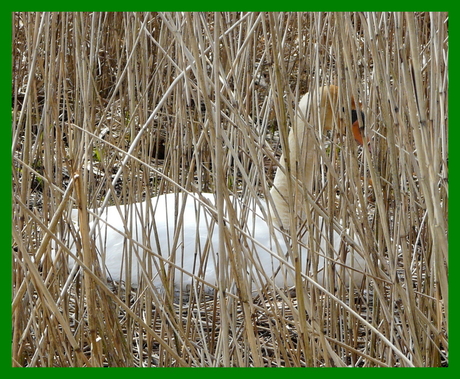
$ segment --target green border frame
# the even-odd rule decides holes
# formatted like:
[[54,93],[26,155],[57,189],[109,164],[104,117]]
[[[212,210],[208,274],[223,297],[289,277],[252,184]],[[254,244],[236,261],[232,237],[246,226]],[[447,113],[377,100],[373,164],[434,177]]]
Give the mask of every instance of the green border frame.
[[[102,11],[108,8],[120,10],[128,8],[125,3],[114,2],[106,4],[91,2],[85,0],[76,3],[24,1],[20,3],[8,3],[2,7],[0,26],[2,61],[1,88],[7,89],[0,92],[2,114],[5,119],[3,135],[0,139],[0,172],[5,175],[0,186],[0,206],[5,222],[0,229],[0,241],[3,254],[0,276],[0,285],[4,289],[1,304],[2,324],[0,342],[0,367],[7,377],[28,377],[41,374],[34,370],[47,370],[44,374],[49,378],[54,376],[59,377],[63,375],[60,370],[51,368],[22,370],[11,368],[11,337],[12,333],[11,316],[11,203],[12,199],[11,186],[11,102],[11,64],[12,12],[21,11],[17,8],[32,10],[50,9],[74,11],[80,9],[96,8]],[[450,293],[449,368],[437,368],[395,369],[391,373],[385,368],[370,368],[345,370],[313,368],[309,369],[294,368],[283,374],[292,377],[302,377],[306,375],[318,375],[322,379],[338,375],[342,378],[369,375],[376,377],[418,375],[458,377],[460,372],[458,348],[459,342],[459,327],[454,320],[459,316],[458,307],[455,296],[459,280],[456,275],[450,275],[449,281]],[[236,1],[229,3],[221,3],[207,0],[198,4],[191,2],[159,3],[148,1],[143,1],[129,7],[141,11],[148,9],[171,11],[178,11],[216,8],[230,8],[225,10],[254,11],[262,7],[266,10],[274,11],[280,8],[294,8],[290,10],[324,11],[328,8],[344,10],[352,8],[375,8],[373,3],[346,3],[336,0],[325,3],[314,3],[296,0],[288,3],[279,3]],[[455,215],[460,201],[455,196],[460,174],[457,173],[459,166],[458,158],[459,154],[452,142],[457,140],[458,130],[455,126],[459,117],[455,112],[449,112],[449,125],[454,125],[449,131],[449,157],[450,161],[449,188],[454,195],[449,202],[449,219],[449,253],[450,267],[456,270],[459,266],[458,241],[455,237],[456,227]],[[449,11],[449,85],[449,89],[456,88],[458,73],[456,64],[458,55],[459,19],[460,11],[450,11],[455,6],[444,2],[423,1],[399,3],[395,1],[376,4],[378,6],[402,11],[408,8],[436,8],[440,11]],[[266,378],[279,378],[280,372],[275,369],[227,368],[218,369],[186,368],[169,369],[157,367],[156,372],[145,372],[151,374],[179,376],[210,377],[217,375],[241,375],[252,378],[256,375],[262,375]],[[136,370],[134,367],[110,372],[112,376],[125,376],[128,370]],[[449,90],[450,105],[455,107],[457,96],[456,90]],[[83,374],[89,376],[102,375],[93,368]],[[81,368],[71,370],[70,375],[82,376]],[[372,370],[372,372],[359,373],[354,370]],[[432,370],[443,370],[436,373]]]

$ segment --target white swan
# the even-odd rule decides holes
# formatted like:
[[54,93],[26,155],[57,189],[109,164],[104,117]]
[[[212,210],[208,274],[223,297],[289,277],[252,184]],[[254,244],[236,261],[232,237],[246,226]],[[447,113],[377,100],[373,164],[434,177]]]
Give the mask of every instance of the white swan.
[[[219,234],[214,211],[215,194],[188,194],[180,193],[162,195],[143,202],[120,207],[110,206],[103,211],[94,236],[95,246],[101,257],[101,263],[108,277],[116,281],[130,281],[133,287],[137,287],[141,277],[160,289],[173,281],[175,286],[187,285],[200,278],[210,285],[217,285],[219,269],[218,260],[223,255],[219,253]],[[288,230],[290,226],[289,196],[291,190],[287,180],[285,155],[283,153],[271,193],[274,207],[262,199],[254,199],[254,206],[242,205],[239,199],[231,198],[225,209],[235,212],[229,219],[238,221],[225,222],[225,233],[237,233],[238,246],[231,246],[231,242],[226,245],[228,267],[239,267],[241,275],[247,275],[254,290],[271,280],[279,287],[295,285],[291,259],[286,257],[290,242],[288,236],[279,229]],[[305,120],[309,107],[308,118],[310,124],[320,118],[324,129],[330,129],[338,117],[336,113],[338,96],[338,88],[334,86],[322,87],[316,94],[306,94],[299,103],[299,114],[289,136],[290,166],[297,177],[303,177],[303,187],[311,191],[313,167],[316,153],[308,143],[308,135],[312,132],[307,130]],[[327,240],[323,237],[318,246],[318,259],[313,259],[317,264],[317,279],[322,282]],[[308,236],[302,238],[303,248],[301,254],[303,271],[307,270],[307,257],[314,254],[307,254]],[[357,253],[352,260],[347,258],[347,265],[351,264],[359,270],[364,270],[364,261]],[[334,231],[333,242],[334,257],[338,259],[341,237]],[[299,200],[295,206],[299,216],[303,217],[303,203]],[[352,125],[355,136],[359,141],[358,121]],[[74,210],[71,215],[75,220],[78,216],[78,211]],[[309,265],[307,273],[312,274],[313,268]],[[76,249],[74,243],[71,249],[75,254]],[[297,186],[295,191],[303,189]],[[167,264],[175,261],[175,265]],[[230,238],[223,240],[234,241]]]

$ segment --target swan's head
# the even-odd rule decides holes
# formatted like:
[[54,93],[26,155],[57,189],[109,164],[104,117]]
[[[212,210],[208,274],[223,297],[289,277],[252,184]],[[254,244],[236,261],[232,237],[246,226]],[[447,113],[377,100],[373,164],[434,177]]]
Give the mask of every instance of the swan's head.
[[303,220],[304,204],[304,196],[295,194],[303,192],[295,190],[293,195],[293,190],[286,177],[285,164],[289,161],[292,174],[302,183],[302,187],[308,191],[314,191],[314,176],[316,172],[315,167],[319,153],[311,139],[312,128],[322,134],[326,131],[334,129],[344,136],[351,127],[354,137],[359,145],[364,143],[360,128],[364,126],[364,117],[359,104],[352,98],[343,97],[343,101],[339,103],[339,87],[332,85],[313,89],[302,97],[297,108],[298,113],[293,126],[289,134],[288,155],[285,150],[280,160],[280,166],[284,168],[277,171],[271,193],[279,218],[275,220],[285,228],[289,229],[291,221],[291,209],[287,200],[293,196],[297,198],[296,210]]
[[[346,133],[347,125],[349,125],[351,119],[351,127],[355,140],[359,145],[363,145],[363,133],[362,133],[365,123],[364,115],[361,109],[361,105],[355,101],[353,97],[350,98],[349,108],[351,112],[351,115],[347,115],[345,106],[341,108],[341,113],[339,110],[339,87],[333,85],[323,87],[315,94],[313,91],[313,104],[318,104],[323,130],[331,130],[336,125],[339,131],[343,135]],[[306,111],[307,102],[303,103],[305,108],[302,107],[302,100],[300,106],[301,111]],[[316,103],[315,98],[320,101]]]

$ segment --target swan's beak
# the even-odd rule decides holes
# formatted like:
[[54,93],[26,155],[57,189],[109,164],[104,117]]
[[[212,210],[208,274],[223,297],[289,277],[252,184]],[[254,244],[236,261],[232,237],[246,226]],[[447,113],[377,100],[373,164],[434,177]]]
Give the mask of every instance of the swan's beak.
[[353,135],[357,143],[361,146],[363,146],[363,137],[361,132],[361,128],[359,126],[359,122],[357,121],[355,121],[352,126]]
[[[352,111],[352,129],[353,135],[357,143],[361,146],[365,145],[364,144],[363,134],[365,125],[365,118],[363,112],[360,111],[359,114],[354,108]],[[361,127],[360,127],[358,119],[358,114],[361,118]],[[370,146],[368,142],[369,147],[370,149]]]

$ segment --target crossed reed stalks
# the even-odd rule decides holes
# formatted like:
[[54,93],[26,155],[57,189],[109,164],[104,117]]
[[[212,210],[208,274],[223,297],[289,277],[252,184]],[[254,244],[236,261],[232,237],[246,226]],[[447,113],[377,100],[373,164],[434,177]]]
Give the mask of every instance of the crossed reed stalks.
[[[448,250],[447,239],[448,169],[447,88],[448,14],[442,13],[14,13],[13,18],[12,148],[13,160],[13,235],[12,366],[396,366],[448,366]],[[306,281],[297,292],[268,286],[253,297],[231,294],[207,293],[200,288],[158,291],[144,283],[134,290],[128,283],[112,283],[108,288],[101,272],[69,273],[65,265],[66,242],[74,229],[69,210],[79,205],[88,210],[116,204],[128,204],[168,192],[218,192],[223,196],[234,195],[251,208],[256,197],[268,197],[283,140],[287,135],[300,95],[329,83],[341,87],[341,105],[348,107],[352,96],[362,104],[370,147],[357,150],[351,138],[340,139],[335,132],[316,141],[322,164],[317,168],[312,214],[339,220],[364,243],[359,253],[366,255],[369,266],[364,282],[358,286],[331,281],[320,288]],[[50,260],[52,248],[62,252],[58,265]],[[228,246],[241,246],[242,239],[227,240]]]

